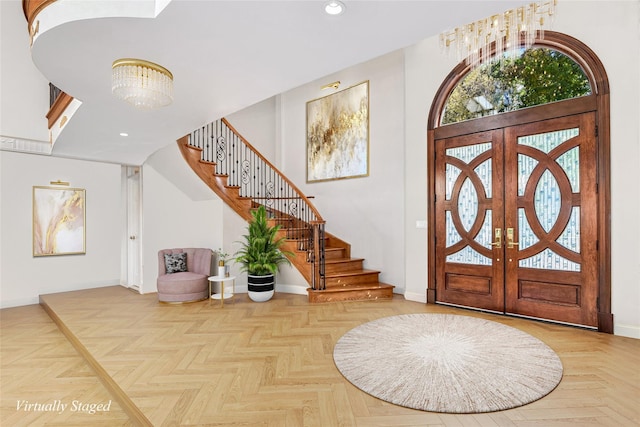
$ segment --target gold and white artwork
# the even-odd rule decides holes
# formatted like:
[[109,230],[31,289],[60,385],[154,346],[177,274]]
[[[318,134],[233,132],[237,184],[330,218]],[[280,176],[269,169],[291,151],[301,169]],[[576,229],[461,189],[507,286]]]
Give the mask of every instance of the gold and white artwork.
[[307,102],[307,182],[367,176],[369,172],[368,158],[369,142],[369,98],[368,81],[357,85],[331,95]]
[[85,254],[85,190],[74,188],[33,187],[33,256],[39,256],[81,254]]

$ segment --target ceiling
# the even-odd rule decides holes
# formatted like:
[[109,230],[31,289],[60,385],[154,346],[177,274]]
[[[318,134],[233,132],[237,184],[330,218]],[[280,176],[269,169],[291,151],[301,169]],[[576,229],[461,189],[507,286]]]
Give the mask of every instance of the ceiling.
[[[110,17],[78,20],[54,27],[39,34],[32,49],[32,60],[46,78],[67,93],[82,101],[82,105],[63,130],[52,151],[55,155],[136,165],[142,164],[149,155],[198,127],[268,98],[362,62],[408,46],[446,30],[525,3],[521,1],[419,1],[344,1],[347,10],[340,16],[328,16],[323,11],[324,1],[231,1],[173,0],[154,18]],[[111,96],[111,63],[124,56],[154,61],[169,69],[174,74],[174,103],[155,111],[141,111]],[[134,4],[130,1],[110,0],[114,4]],[[129,133],[128,137],[119,136],[120,132]],[[93,0],[92,6],[104,0]]]

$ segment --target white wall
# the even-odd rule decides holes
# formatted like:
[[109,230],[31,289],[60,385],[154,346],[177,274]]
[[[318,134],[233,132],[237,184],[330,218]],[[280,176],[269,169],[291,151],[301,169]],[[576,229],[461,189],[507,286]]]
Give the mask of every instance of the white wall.
[[[611,90],[611,165],[612,283],[612,309],[616,334],[640,338],[640,286],[638,280],[640,276],[640,223],[637,218],[640,207],[640,180],[631,177],[630,171],[640,170],[640,145],[638,124],[640,91],[639,87],[640,65],[639,49],[629,47],[639,43],[640,2],[627,1],[563,1],[558,4],[556,20],[553,30],[573,36],[590,47],[601,60],[608,74]],[[426,281],[426,238],[411,234],[414,220],[426,217],[426,119],[437,89],[455,64],[453,60],[441,55],[437,38],[430,38],[406,50],[406,82],[407,88],[406,113],[406,189],[407,195],[404,210],[407,238],[407,293],[423,294]]]
[[[38,296],[42,294],[120,284],[121,209],[120,188],[120,165],[64,159],[4,151],[0,151],[0,193],[1,197],[0,214],[1,255],[0,264],[0,307],[7,307],[38,303]],[[50,181],[67,181],[73,187],[86,189],[86,255],[33,257],[32,242],[32,186],[48,186]]]
[[[364,268],[381,271],[380,280],[396,286],[395,292],[403,293],[405,288],[404,265],[405,251],[404,220],[402,210],[404,203],[404,98],[403,53],[398,51],[383,57],[364,63],[282,94],[280,98],[281,150],[283,172],[308,196],[313,196],[312,202],[326,221],[326,231],[350,243],[352,256],[365,259]],[[337,80],[341,81],[340,90],[368,80],[369,84],[370,139],[369,144],[369,176],[351,179],[306,183],[306,102],[331,94],[333,90],[321,90],[321,86]]]
[[[142,293],[157,292],[156,281],[158,274],[158,261],[157,254],[160,249],[194,247],[209,248],[214,250],[223,245],[223,234],[222,201],[211,192],[211,198],[194,201],[183,191],[168,180],[155,169],[152,157],[142,168],[143,194],[142,247]],[[176,148],[172,145],[166,148],[174,155],[175,167],[182,167],[186,163]],[[205,185],[196,181],[193,185]],[[194,179],[198,178],[193,174]]]
[[30,54],[28,33],[26,19],[15,19],[23,16],[21,1],[0,1],[0,53],[1,57],[0,66],[0,85],[2,92],[0,99],[0,135],[8,137],[15,137],[40,141],[49,141],[46,115],[49,109],[48,82],[33,64]]

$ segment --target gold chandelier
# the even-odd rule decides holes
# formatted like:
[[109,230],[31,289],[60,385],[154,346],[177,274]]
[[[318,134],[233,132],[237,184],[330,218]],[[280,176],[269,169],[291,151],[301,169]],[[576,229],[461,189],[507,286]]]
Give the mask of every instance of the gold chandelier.
[[555,14],[556,0],[550,0],[545,2],[533,3],[504,12],[454,29],[440,34],[440,45],[442,50],[450,55],[455,55],[458,61],[465,59],[467,64],[473,68],[480,64],[488,61],[492,54],[490,46],[495,43],[495,56],[500,57],[506,52],[514,54],[521,48],[527,49],[533,45],[537,37],[544,39],[544,26],[551,25]]
[[139,109],[147,110],[162,107],[170,104],[173,99],[173,74],[165,68],[157,64],[143,60],[128,58],[124,58],[113,61],[112,68],[112,92],[116,97],[125,101]]

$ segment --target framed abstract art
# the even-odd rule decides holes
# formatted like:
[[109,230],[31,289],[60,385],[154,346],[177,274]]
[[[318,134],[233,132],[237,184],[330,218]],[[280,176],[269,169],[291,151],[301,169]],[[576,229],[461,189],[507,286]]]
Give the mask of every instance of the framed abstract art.
[[81,254],[85,254],[85,190],[77,188],[66,188],[33,186],[33,256],[47,256]]
[[366,81],[330,95],[307,102],[306,109],[306,128],[307,182],[312,182],[369,176],[369,82]]

